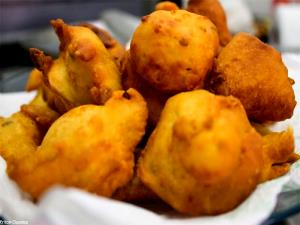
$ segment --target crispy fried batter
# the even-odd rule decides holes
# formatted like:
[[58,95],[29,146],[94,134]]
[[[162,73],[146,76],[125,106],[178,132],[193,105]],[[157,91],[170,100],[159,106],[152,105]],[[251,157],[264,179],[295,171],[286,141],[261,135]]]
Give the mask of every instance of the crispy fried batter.
[[216,26],[218,31],[221,46],[225,46],[231,39],[231,35],[227,26],[227,22],[226,15],[222,6],[218,0],[189,0],[187,10],[194,13],[208,17]]
[[79,26],[83,26],[88,28],[92,30],[101,40],[108,51],[109,51],[118,67],[119,69],[121,65],[121,61],[126,51],[124,47],[106,31],[97,27],[92,24],[88,23],[80,23]]
[[260,180],[260,172],[263,166],[262,143],[260,135],[251,127],[244,110],[239,101],[232,97],[216,96],[204,90],[199,90],[179,94],[172,97],[167,101],[159,122],[148,142],[139,163],[139,175],[142,181],[164,200],[180,212],[192,215],[209,214],[216,214],[225,212],[235,207],[250,194]]
[[34,68],[30,73],[27,81],[25,89],[27,90],[25,91],[29,91],[36,90],[41,86],[42,82],[42,76],[43,76],[41,72],[41,71],[37,70],[39,69]]
[[21,111],[35,121],[39,126],[45,130],[47,130],[51,125],[59,116],[59,114],[55,111],[49,107],[48,103],[44,100],[43,96],[43,92],[42,88],[39,88],[38,92],[34,99],[29,103],[21,106]]
[[43,71],[43,80],[52,96],[53,103],[58,111],[62,113],[67,111],[72,108],[79,105],[91,103],[103,104],[111,95],[114,90],[121,89],[120,73],[116,65],[113,61],[111,56],[97,36],[88,28],[77,26],[69,26],[59,19],[51,22],[60,40],[60,53],[59,58],[54,60],[37,49],[31,49],[30,52],[38,70]]
[[234,37],[230,43],[222,50],[217,59],[212,73],[208,83],[208,89],[217,94],[226,95],[232,95],[240,99],[250,119],[257,121],[280,121],[289,118],[293,115],[293,111],[296,104],[295,97],[291,84],[288,77],[288,73],[287,69],[283,63],[280,53],[272,47],[262,42],[255,37],[245,33],[240,33]]
[[[152,134],[139,161],[138,168],[138,174],[142,181],[159,196],[173,207],[180,212],[191,215],[216,214],[226,212],[234,208],[247,198],[259,183],[282,175],[288,171],[288,160],[293,154],[293,144],[284,145],[293,142],[293,136],[291,131],[278,134],[270,134],[262,138],[249,123],[245,110],[239,100],[233,97],[217,96],[203,90],[198,90],[190,92],[181,93],[170,98],[162,112],[158,125]],[[284,163],[280,167],[277,163]]]
[[205,17],[188,12],[184,10],[178,10],[170,11],[161,10],[153,12],[149,15],[142,18],[142,22],[135,31],[131,43],[130,51],[133,69],[148,82],[157,89],[167,93],[174,93],[203,87],[205,77],[207,73],[211,68],[213,61],[218,49],[219,43],[216,28],[212,22]]
[[[19,185],[24,191],[29,193],[33,198],[37,198],[46,190],[54,184],[59,184],[78,187],[103,196],[111,196],[116,189],[128,183],[132,177],[134,163],[133,152],[144,133],[147,119],[147,111],[146,104],[141,95],[133,89],[129,89],[127,92],[121,91],[114,92],[113,96],[104,106],[86,105],[77,107],[66,113],[54,122],[46,134],[40,146],[36,139],[40,140],[36,127],[33,121],[21,113],[16,114],[2,122],[0,126],[0,153],[8,163],[9,174]],[[17,119],[22,116],[22,120]]]
[[267,128],[261,125],[255,124],[254,126],[258,132],[262,134],[263,140],[264,162],[264,168],[262,174],[262,181],[270,180],[278,177],[283,175],[288,172],[291,164],[292,163],[300,159],[300,156],[294,152],[295,148],[295,144],[294,139],[293,130],[290,128],[285,131],[279,132],[272,132]]

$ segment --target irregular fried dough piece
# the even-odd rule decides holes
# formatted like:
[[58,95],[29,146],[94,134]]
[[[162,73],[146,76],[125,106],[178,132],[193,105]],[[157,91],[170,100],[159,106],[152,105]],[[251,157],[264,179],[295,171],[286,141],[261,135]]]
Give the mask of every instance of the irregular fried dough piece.
[[127,51],[123,59],[122,64],[122,84],[124,89],[133,88],[137,90],[142,94],[146,101],[149,113],[148,122],[149,120],[149,126],[154,128],[159,120],[160,114],[169,95],[166,94],[154,88],[146,81],[135,72],[133,70],[131,67],[130,51]]
[[[38,92],[34,99],[30,103],[21,106],[21,111],[32,119],[42,128],[46,131],[55,120],[59,117],[59,113],[55,109],[57,108],[55,102],[60,102],[56,100],[58,98],[53,92],[45,83],[43,77],[43,73],[37,69],[35,67],[29,75],[26,85],[26,91],[30,91],[37,90]],[[66,100],[62,100],[62,102],[64,101]],[[71,106],[68,108],[72,108]],[[67,111],[67,109],[64,110]],[[50,63],[51,64],[52,60]]]
[[[124,47],[106,31],[95,26],[89,23],[81,23],[77,25],[80,26],[86,27],[92,30],[100,39],[101,40],[108,51],[112,56],[114,60],[118,67],[119,69],[120,67],[121,61],[126,51]],[[29,91],[35,90],[39,87],[40,87],[42,80],[42,72],[35,68],[31,71],[26,86],[26,90]]]
[[208,17],[216,26],[218,31],[221,46],[225,46],[231,39],[231,35],[227,26],[227,22],[226,15],[222,6],[218,0],[190,0],[188,3],[187,11],[188,11],[201,15]]
[[290,128],[285,131],[279,132],[272,132],[267,128],[259,124],[254,124],[255,129],[262,135],[263,139],[263,143],[265,162],[266,162],[262,174],[262,181],[270,180],[283,175],[289,171],[290,164],[300,159],[300,156],[294,152],[295,148],[295,143],[294,139],[293,130]]
[[211,68],[219,46],[218,34],[214,25],[210,20],[205,17],[188,12],[184,10],[167,11],[163,10],[153,12],[149,15],[142,18],[142,22],[135,31],[131,42],[130,53],[132,61],[132,66],[134,70],[154,87],[159,90],[168,93],[174,93],[203,87],[205,77],[207,73]]
[[162,2],[161,2],[157,4],[156,3],[155,9],[156,11],[161,10],[168,10],[166,11],[178,10],[179,8],[175,3],[168,1],[164,1]]
[[[16,114],[11,118],[5,119],[0,126],[0,153],[8,162],[9,175],[15,180],[24,191],[29,193],[33,198],[37,198],[52,185],[59,184],[77,187],[104,196],[111,196],[116,189],[128,183],[132,177],[134,162],[133,152],[144,133],[147,119],[147,111],[146,104],[141,95],[133,89],[129,89],[127,92],[121,91],[114,92],[112,97],[104,106],[88,105],[80,106],[73,109],[63,115],[52,124],[39,147],[34,138],[25,131],[23,124],[18,121],[11,122],[13,118],[21,114]],[[23,132],[17,132],[15,127],[19,128]],[[7,137],[14,141],[9,142]],[[24,157],[19,156],[20,151]]]
[[294,142],[294,138],[292,129],[288,129],[287,131],[279,132],[273,132],[263,136],[264,150],[266,152],[265,157],[265,161],[270,161],[270,163],[266,164],[264,170],[262,177],[262,181],[273,179],[277,177],[281,176],[288,172],[290,167],[290,163],[300,159],[298,155],[294,153],[295,146]]
[[59,116],[59,114],[55,111],[50,108],[45,100],[44,101],[42,88],[39,88],[38,92],[34,99],[29,103],[21,106],[21,111],[32,119],[41,127],[45,130],[47,130],[51,125]]
[[92,24],[88,23],[80,23],[79,26],[83,26],[88,28],[92,30],[101,40],[106,48],[112,56],[114,60],[118,67],[119,69],[121,65],[121,61],[126,51],[124,47],[106,31],[97,27]]
[[84,102],[88,102],[92,100],[90,96],[86,97],[86,96],[89,91],[87,90],[81,90],[86,94],[82,94],[87,98],[83,99],[83,95],[77,93],[72,86],[72,81],[71,81],[64,63],[64,59],[60,57],[54,61],[50,56],[46,56],[42,51],[32,48],[30,51],[31,56],[37,67],[42,72],[43,78],[42,84],[45,91],[45,98],[51,107],[57,110],[58,112],[63,113],[79,105],[84,104]]
[[199,90],[190,92],[181,93],[170,98],[167,102],[156,128],[153,132],[138,163],[138,175],[144,183],[165,201],[180,212],[191,215],[216,214],[226,212],[234,208],[246,198],[265,177],[271,178],[271,174],[265,169],[271,167],[276,160],[271,158],[268,151],[263,146],[263,139],[250,124],[244,109],[239,100],[233,97],[216,96],[204,90]]
[[293,115],[293,111],[296,104],[294,92],[288,77],[288,72],[283,62],[279,52],[269,45],[263,43],[255,37],[245,33],[240,33],[234,37],[230,43],[224,48],[223,48],[216,61],[207,86],[208,89],[217,94],[226,95],[232,95],[240,99],[250,119],[261,122],[266,121],[280,121],[289,118]]
[[36,90],[41,86],[42,82],[42,76],[43,76],[42,72],[35,68],[30,72],[25,88],[27,92],[28,91]]
[[32,155],[36,151],[36,147],[40,144],[43,138],[39,129],[37,125],[34,121],[24,114],[19,111],[8,118],[4,118],[0,120],[0,155],[6,160],[7,166],[7,172],[10,177],[15,168],[15,164],[19,163],[23,163],[23,159],[27,157]]
[[86,27],[76,26],[69,26],[59,19],[51,22],[60,40],[60,54],[58,59],[54,60],[50,57],[44,55],[44,53],[36,49],[30,49],[31,55],[38,69],[43,72],[43,78],[44,82],[49,89],[52,95],[54,104],[58,111],[62,113],[67,111],[72,108],[79,105],[91,103],[103,104],[111,95],[114,90],[121,89],[120,73],[111,56],[95,33]]

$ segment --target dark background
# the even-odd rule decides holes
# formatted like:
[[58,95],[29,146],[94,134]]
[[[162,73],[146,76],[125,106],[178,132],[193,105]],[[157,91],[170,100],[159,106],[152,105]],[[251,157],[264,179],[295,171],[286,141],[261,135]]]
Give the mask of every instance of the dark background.
[[0,22],[0,32],[5,32],[15,30],[19,30],[42,27],[48,24],[50,19],[61,18],[68,22],[83,20],[93,20],[98,18],[102,11],[111,8],[115,8],[123,10],[139,16],[145,15],[152,10],[154,5],[158,1],[152,0],[0,0],[1,5],[0,12],[1,19]]

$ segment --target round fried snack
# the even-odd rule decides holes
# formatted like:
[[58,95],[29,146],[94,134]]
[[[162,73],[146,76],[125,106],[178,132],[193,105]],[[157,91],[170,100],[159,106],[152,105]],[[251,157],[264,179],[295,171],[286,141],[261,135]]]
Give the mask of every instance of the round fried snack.
[[208,17],[216,26],[218,31],[221,46],[225,46],[231,39],[231,35],[227,26],[227,22],[226,15],[222,6],[218,0],[189,0],[188,3],[187,11],[188,11],[201,15]]
[[148,120],[148,124],[150,129],[155,127],[159,119],[160,115],[161,112],[169,96],[169,95],[166,94],[154,88],[146,81],[135,72],[131,67],[131,60],[130,53],[131,52],[127,51],[123,59],[122,64],[122,84],[124,89],[133,88],[139,91],[142,95],[147,103],[147,105],[149,113]]
[[43,72],[43,82],[48,88],[54,106],[52,107],[62,113],[66,112],[70,109],[79,105],[92,103],[101,104],[105,103],[110,97],[113,91],[121,89],[120,73],[110,54],[96,34],[88,28],[79,26],[70,26],[65,24],[62,20],[58,19],[51,22],[60,40],[60,54],[58,58],[54,60],[37,49],[30,49],[31,56],[36,65],[36,68]]
[[[14,179],[24,191],[28,193],[35,199],[50,187],[56,184],[61,184],[67,186],[77,187],[103,196],[111,196],[116,189],[128,183],[133,176],[134,158],[133,152],[144,133],[147,119],[147,109],[145,101],[139,93],[132,88],[127,91],[115,91],[112,97],[108,100],[104,106],[86,105],[77,107],[67,112],[54,122],[46,134],[40,146],[31,135],[24,131],[25,127],[18,121],[13,119],[21,113],[16,114],[12,118],[4,119],[0,125],[0,154],[7,160],[10,173],[10,177]],[[20,157],[17,153],[20,151],[24,157]],[[7,137],[15,141],[8,142]],[[19,130],[14,127],[21,127]]]
[[289,118],[293,115],[293,111],[296,104],[295,97],[291,83],[288,77],[288,72],[282,60],[280,53],[272,47],[262,42],[255,37],[245,33],[240,33],[234,37],[230,43],[221,51],[215,63],[213,71],[208,79],[208,89],[217,94],[226,95],[232,95],[238,98],[244,106],[248,116],[251,120],[263,122],[264,121],[280,121]]
[[299,155],[294,152],[295,148],[295,143],[294,139],[293,130],[290,128],[284,131],[278,132],[273,132],[264,126],[260,124],[254,124],[255,129],[262,135],[263,139],[264,161],[264,168],[262,172],[261,181],[265,181],[270,180],[283,175],[288,172],[292,163],[300,159],[300,155]]
[[[274,146],[268,145],[250,124],[244,109],[239,100],[233,97],[217,96],[204,90],[197,90],[191,92],[181,93],[170,98],[167,102],[156,128],[153,132],[143,152],[138,164],[138,175],[144,183],[165,201],[180,212],[191,215],[217,214],[229,211],[241,203],[254,190],[258,183],[281,175],[288,172],[284,166],[280,166],[281,172],[276,171],[275,165],[288,159],[292,155],[293,149],[286,150],[282,148],[274,149]],[[289,140],[292,136],[288,134]]]
[[142,18],[142,22],[136,30],[131,41],[130,52],[134,71],[141,76],[153,86],[157,89],[167,93],[174,93],[203,87],[205,77],[207,73],[212,67],[213,61],[218,49],[219,43],[217,31],[213,23],[205,17],[188,12],[184,10],[176,10],[172,11],[160,10],[154,12],[149,15]]

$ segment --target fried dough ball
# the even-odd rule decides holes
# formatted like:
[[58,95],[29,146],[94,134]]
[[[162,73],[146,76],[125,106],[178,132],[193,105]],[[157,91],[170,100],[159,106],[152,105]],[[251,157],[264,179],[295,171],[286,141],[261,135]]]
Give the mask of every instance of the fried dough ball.
[[181,213],[192,215],[208,215],[226,212],[234,208],[250,195],[259,182],[263,181],[263,177],[270,178],[270,173],[266,170],[275,162],[269,156],[269,152],[264,150],[262,138],[250,124],[244,109],[239,100],[233,97],[217,96],[203,90],[197,90],[191,92],[181,93],[169,98],[162,113],[158,124],[147,143],[138,165],[138,175],[144,183],[165,201]]
[[123,59],[122,64],[122,84],[124,89],[133,88],[137,90],[142,94],[146,101],[149,113],[148,120],[149,124],[148,124],[150,129],[155,127],[159,119],[160,115],[161,112],[169,96],[169,95],[166,94],[154,88],[146,81],[135,72],[133,70],[131,67],[131,60],[130,53],[131,52],[127,51]]
[[153,12],[149,15],[142,18],[142,22],[135,31],[131,42],[130,51],[133,69],[154,87],[166,93],[174,93],[203,87],[205,77],[207,73],[211,68],[213,61],[218,49],[219,43],[217,31],[213,23],[205,17],[188,12],[184,10],[167,11],[163,10]]
[[[56,184],[76,187],[104,196],[111,196],[116,189],[128,183],[133,175],[134,158],[133,152],[145,131],[147,116],[147,109],[145,101],[139,93],[132,88],[125,92],[116,90],[104,106],[86,105],[77,107],[67,112],[54,122],[46,134],[40,145],[35,123],[20,112],[1,122],[0,129],[0,153],[8,163],[9,176],[14,179],[24,191],[28,193],[35,199],[50,187]],[[17,120],[20,116],[23,120]],[[34,127],[29,129],[28,125]]]
[[168,10],[166,11],[178,10],[179,8],[175,3],[168,1],[161,1],[163,2],[158,2],[160,3],[156,4],[155,9],[156,11],[161,10]]
[[43,79],[45,84],[48,88],[52,96],[54,106],[59,112],[63,113],[76,106],[91,103],[102,104],[106,102],[114,90],[121,89],[120,73],[111,56],[95,33],[88,28],[79,26],[69,26],[59,19],[51,22],[60,40],[60,54],[58,58],[54,60],[37,49],[30,49],[31,55],[38,69],[43,72]]
[[92,24],[88,23],[81,23],[77,25],[81,26],[86,27],[92,30],[101,40],[106,48],[112,56],[114,60],[118,67],[119,69],[121,65],[121,61],[126,51],[124,47],[106,31],[97,27]]
[[208,89],[217,94],[226,95],[232,95],[238,98],[244,106],[248,116],[251,120],[263,122],[264,121],[280,121],[289,118],[293,115],[293,111],[296,104],[294,92],[292,88],[291,82],[288,77],[288,72],[283,62],[279,52],[269,45],[265,44],[255,37],[245,33],[238,33],[232,40],[220,53],[215,63],[214,68],[208,83]]
[[225,46],[231,39],[231,35],[227,26],[227,21],[225,12],[222,6],[218,0],[190,0],[188,3],[187,11],[188,11],[201,15],[208,17],[216,26],[218,31],[221,46]]

